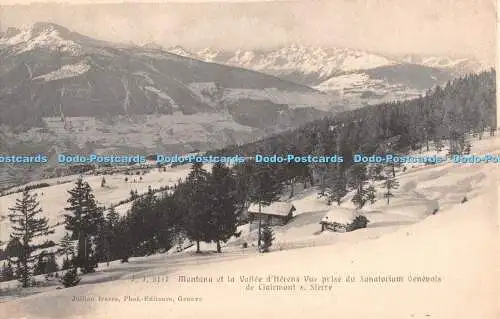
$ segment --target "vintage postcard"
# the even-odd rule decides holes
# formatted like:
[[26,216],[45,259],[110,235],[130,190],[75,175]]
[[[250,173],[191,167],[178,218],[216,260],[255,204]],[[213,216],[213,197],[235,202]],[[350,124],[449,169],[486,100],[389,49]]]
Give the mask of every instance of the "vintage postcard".
[[13,319],[237,318],[448,319],[500,319],[500,244],[499,229],[500,133],[498,124],[496,75],[499,16],[494,0],[0,0],[0,318]]

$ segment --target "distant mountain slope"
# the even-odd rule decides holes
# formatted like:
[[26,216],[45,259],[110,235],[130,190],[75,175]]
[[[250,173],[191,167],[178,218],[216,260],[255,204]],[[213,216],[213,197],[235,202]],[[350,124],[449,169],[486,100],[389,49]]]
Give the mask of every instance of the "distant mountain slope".
[[428,89],[444,83],[455,78],[451,74],[443,70],[411,64],[395,64],[397,65],[384,66],[360,71],[352,72],[337,76],[331,77],[314,88],[322,91],[339,92],[342,98],[352,101],[357,100],[367,104],[375,104],[393,100],[402,100],[416,98],[422,95]]
[[17,123],[24,121],[28,117],[53,115],[80,116],[90,116],[148,114],[154,113],[171,114],[176,111],[186,114],[193,114],[199,112],[212,112],[218,108],[224,108],[222,101],[210,103],[199,90],[199,84],[212,84],[217,94],[222,95],[233,89],[258,90],[273,89],[278,91],[317,95],[321,99],[321,95],[310,88],[251,71],[216,64],[197,61],[154,49],[141,49],[129,47],[122,47],[87,38],[56,25],[38,22],[31,30],[15,32],[11,32],[11,36],[0,39],[0,77],[2,85],[0,89],[0,117],[3,122],[10,121]]
[[[385,153],[376,147],[391,144],[391,152],[401,153],[437,145],[434,141],[443,139],[443,143],[449,143],[462,138],[466,141],[471,132],[477,135],[484,134],[492,128],[497,128],[496,117],[496,70],[492,70],[455,79],[445,86],[430,91],[421,98],[405,101],[385,103],[340,113],[333,116],[310,123],[298,129],[274,135],[255,142],[211,152],[224,155],[241,154],[249,156],[253,154],[288,154],[291,148],[299,154],[310,154],[318,149],[327,154],[342,154],[346,157],[356,153],[361,153],[369,155]],[[457,145],[455,152],[460,153],[461,149]],[[464,148],[465,144],[457,143]]]
[[446,70],[456,75],[463,75],[469,73],[479,72],[485,70],[490,67],[476,60],[469,58],[455,58],[443,56],[432,56],[418,55],[414,54],[412,55],[406,55],[396,58],[397,60],[408,63],[413,64],[421,65],[433,68],[437,68],[442,70]]
[[342,109],[330,96],[309,87],[250,70],[196,60],[163,51],[152,45],[142,48],[136,46],[116,44],[93,39],[51,23],[37,23],[27,30],[10,29],[0,37],[0,132],[4,136],[1,148],[3,152],[30,150],[33,144],[52,154],[63,151],[80,152],[180,152],[219,147],[227,144],[242,143],[298,126]]
[[444,57],[426,57],[415,55],[396,56],[392,57],[348,48],[329,48],[299,45],[295,44],[271,50],[241,50],[229,51],[210,49],[191,51],[179,46],[168,48],[167,51],[180,55],[207,61],[254,70],[279,77],[293,82],[310,86],[322,91],[339,96],[344,104],[357,105],[375,104],[392,100],[402,100],[418,97],[428,89],[463,74],[480,71],[485,68],[479,62],[469,59],[455,59]]

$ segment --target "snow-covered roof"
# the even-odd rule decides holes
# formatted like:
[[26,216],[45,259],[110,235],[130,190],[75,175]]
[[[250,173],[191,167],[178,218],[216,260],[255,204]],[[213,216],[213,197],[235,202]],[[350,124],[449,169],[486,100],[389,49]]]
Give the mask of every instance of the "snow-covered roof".
[[[287,202],[273,202],[271,205],[267,206],[262,205],[261,208],[261,213],[264,214],[286,216],[291,212],[289,211],[295,210],[295,208],[291,203]],[[259,205],[257,204],[251,204],[248,210],[249,213],[259,213]]]
[[325,223],[329,223],[350,224],[359,214],[359,212],[354,209],[352,209],[336,207],[337,208],[332,209],[325,214],[321,220],[321,222]]

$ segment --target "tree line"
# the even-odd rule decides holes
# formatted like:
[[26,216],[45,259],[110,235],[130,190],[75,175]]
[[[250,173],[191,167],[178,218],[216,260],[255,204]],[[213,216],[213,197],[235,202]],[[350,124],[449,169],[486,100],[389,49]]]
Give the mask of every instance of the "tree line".
[[[95,271],[99,263],[108,263],[116,259],[126,263],[131,256],[144,256],[167,251],[185,239],[195,242],[200,253],[200,242],[215,243],[218,252],[222,252],[222,244],[232,237],[241,234],[236,230],[240,222],[238,213],[252,202],[258,202],[262,205],[268,205],[277,198],[281,190],[279,181],[273,179],[272,167],[264,166],[252,171],[259,177],[253,177],[245,170],[239,172],[218,162],[208,172],[201,163],[192,164],[191,170],[185,180],[179,180],[175,187],[155,193],[150,186],[147,193],[134,199],[131,209],[123,217],[117,213],[114,206],[107,209],[99,205],[88,182],[79,177],[73,188],[68,191],[69,196],[65,210],[65,235],[59,243],[56,252],[48,253],[43,249],[54,245],[47,245],[47,238],[54,230],[49,230],[48,219],[43,216],[36,194],[26,190],[11,209],[10,220],[12,229],[11,238],[4,253],[8,260],[3,264],[2,280],[18,279],[24,288],[30,286],[32,277],[42,272],[55,272],[60,268],[55,261],[55,255],[63,256],[61,270],[69,270],[66,274],[71,282],[77,282],[76,269],[85,274]],[[37,239],[45,239],[44,244],[34,244]],[[51,267],[42,266],[48,263]],[[101,185],[106,183],[104,179]]]
[[[466,139],[470,133],[482,140],[485,131],[494,136],[496,129],[496,73],[494,69],[477,74],[472,74],[454,80],[427,92],[423,97],[411,100],[385,103],[345,112],[313,122],[300,128],[268,137],[253,143],[229,146],[219,150],[207,152],[207,155],[226,156],[240,155],[250,157],[256,154],[275,154],[284,156],[291,154],[298,156],[336,154],[341,155],[346,159],[352,158],[354,154],[363,154],[367,156],[387,154],[401,155],[420,150],[440,152],[446,145],[450,154],[469,154],[472,144]],[[400,165],[396,163],[385,165],[368,165],[364,163],[355,163],[349,160],[335,165],[319,163],[308,165],[304,169],[304,176],[317,176],[311,179],[311,184],[317,180],[320,191],[320,195],[334,202],[339,202],[349,190],[356,190],[353,200],[358,208],[369,202],[373,202],[374,191],[373,182],[384,179],[385,196],[389,202],[393,190],[398,187],[396,171]]]
[[[283,165],[261,164],[249,162],[229,167],[222,163],[214,164],[209,172],[199,163],[194,164],[185,180],[179,180],[175,187],[155,193],[150,186],[147,193],[134,199],[131,209],[121,217],[112,205],[108,210],[97,204],[91,186],[80,177],[68,192],[69,196],[65,210],[65,233],[55,253],[47,253],[43,248],[51,247],[46,239],[44,244],[34,244],[35,240],[53,233],[49,228],[47,219],[43,218],[37,195],[25,190],[22,196],[11,209],[10,219],[13,231],[6,252],[8,259],[3,267],[2,276],[4,280],[19,279],[25,287],[29,286],[31,276],[58,271],[59,267],[55,261],[55,254],[63,257],[61,270],[73,270],[77,268],[83,273],[94,272],[99,263],[108,263],[115,260],[127,261],[131,256],[144,256],[165,252],[187,239],[196,243],[196,252],[200,252],[200,242],[215,243],[218,252],[222,252],[222,245],[232,237],[239,237],[237,227],[244,222],[240,214],[254,202],[260,209],[279,199],[287,189],[286,197],[293,197],[296,182],[313,185],[310,166],[303,163],[291,163]],[[368,179],[385,179],[380,170],[370,167],[367,174],[365,165],[359,165],[350,170],[344,185],[335,178],[335,186],[321,191],[320,196],[326,197],[329,204],[334,201],[340,205],[341,199],[353,188],[360,192],[353,199],[361,208],[365,202],[375,199],[373,184],[365,187]],[[272,229],[259,223],[258,247],[267,250],[271,244]],[[387,196],[397,183],[391,176],[393,169],[389,169],[385,180],[388,186]],[[76,280],[75,271],[69,273]]]
[[[472,74],[449,82],[443,87],[439,86],[427,92],[423,97],[411,100],[385,103],[344,112],[311,123],[297,129],[282,133],[251,143],[230,146],[214,151],[209,151],[207,155],[232,156],[238,155],[249,156],[256,154],[286,154],[291,148],[300,155],[319,154],[340,154],[347,158],[352,158],[352,154],[359,153],[370,155],[383,152],[405,153],[423,148],[429,150],[432,146],[440,150],[447,144],[451,154],[459,154],[467,150],[468,146],[465,140],[466,133],[473,133],[481,139],[485,131],[493,134],[496,127],[496,71],[492,70],[478,74]],[[347,160],[342,166],[349,166],[353,164]],[[315,167],[316,172],[322,167]]]

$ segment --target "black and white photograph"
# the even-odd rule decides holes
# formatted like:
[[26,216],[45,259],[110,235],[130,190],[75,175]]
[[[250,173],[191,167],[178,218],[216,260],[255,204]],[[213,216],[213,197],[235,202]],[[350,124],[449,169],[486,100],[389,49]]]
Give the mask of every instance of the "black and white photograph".
[[493,0],[0,0],[0,312],[8,319],[242,318],[457,319],[500,319],[500,135],[496,102],[500,15]]

